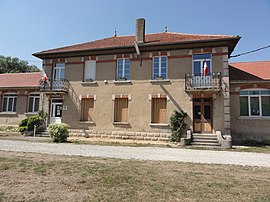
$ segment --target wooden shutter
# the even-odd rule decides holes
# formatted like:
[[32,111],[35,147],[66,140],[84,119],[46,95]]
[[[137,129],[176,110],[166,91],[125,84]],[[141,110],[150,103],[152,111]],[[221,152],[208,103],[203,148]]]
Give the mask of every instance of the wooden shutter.
[[152,101],[152,116],[151,114],[152,119],[151,122],[154,123],[166,123],[166,118],[167,110],[166,108],[167,102],[166,98],[153,98]]
[[84,81],[92,81],[90,80],[94,81],[96,76],[96,61],[90,60],[92,61],[86,61],[85,64],[84,77]]
[[116,98],[114,101],[114,122],[128,122],[128,98]]
[[82,120],[85,121],[93,121],[94,107],[94,99],[92,98],[83,98],[82,101]]

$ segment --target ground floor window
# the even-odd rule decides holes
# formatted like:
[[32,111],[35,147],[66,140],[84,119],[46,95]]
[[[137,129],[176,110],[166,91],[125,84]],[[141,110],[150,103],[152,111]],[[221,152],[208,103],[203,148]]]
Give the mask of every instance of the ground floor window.
[[94,109],[94,98],[82,98],[81,107],[82,111],[81,116],[82,114],[81,119],[83,121],[93,121]]
[[240,91],[240,116],[270,116],[270,90],[242,90],[244,91]]
[[7,94],[3,96],[3,104],[2,111],[5,112],[16,112],[17,99],[17,95],[15,94]]
[[114,103],[114,122],[128,122],[128,98],[115,98]]
[[40,95],[41,94],[31,94],[29,95],[28,108],[28,112],[37,112],[39,111]]
[[167,105],[167,99],[165,98],[152,98],[151,103],[151,123],[166,123]]

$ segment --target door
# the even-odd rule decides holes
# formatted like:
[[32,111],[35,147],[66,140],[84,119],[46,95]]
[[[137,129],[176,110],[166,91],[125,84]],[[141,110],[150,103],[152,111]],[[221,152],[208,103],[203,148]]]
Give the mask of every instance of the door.
[[193,112],[194,128],[194,132],[201,133],[212,133],[212,99],[210,98],[195,98],[193,102]]
[[50,123],[61,123],[62,111],[62,103],[52,103],[51,106],[51,110]]

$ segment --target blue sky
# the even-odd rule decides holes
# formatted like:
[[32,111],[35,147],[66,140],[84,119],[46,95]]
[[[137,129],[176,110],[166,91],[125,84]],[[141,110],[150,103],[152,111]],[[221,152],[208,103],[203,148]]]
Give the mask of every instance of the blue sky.
[[[109,0],[4,0],[0,0],[0,17],[1,21],[0,38],[0,55],[18,57],[40,67],[42,63],[30,54],[43,50],[85,42],[112,36],[116,27],[118,35],[130,35],[135,33],[135,19],[143,16],[146,20],[146,33],[162,32],[166,24],[168,27],[168,31],[175,32],[210,34],[219,34],[240,35],[242,38],[234,51],[233,55],[262,47],[270,44],[270,0],[178,0]],[[229,60],[232,61],[245,61],[270,60],[270,48],[258,52]]]

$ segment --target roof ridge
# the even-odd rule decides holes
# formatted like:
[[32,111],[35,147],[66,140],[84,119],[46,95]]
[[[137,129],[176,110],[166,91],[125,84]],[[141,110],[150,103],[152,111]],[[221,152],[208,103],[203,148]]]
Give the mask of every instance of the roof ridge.
[[20,72],[16,73],[6,73],[0,74],[1,75],[12,75],[25,74],[41,74],[41,72]]
[[250,61],[236,62],[230,62],[229,64],[243,63],[252,63],[265,62],[270,62],[270,60],[260,60],[256,61]]

